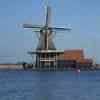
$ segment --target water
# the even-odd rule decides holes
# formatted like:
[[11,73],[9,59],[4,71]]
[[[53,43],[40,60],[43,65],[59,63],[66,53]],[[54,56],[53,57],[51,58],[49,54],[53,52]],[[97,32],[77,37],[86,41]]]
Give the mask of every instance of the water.
[[1,70],[0,73],[0,100],[100,100],[100,71],[93,71],[87,72],[89,71],[84,71],[79,74],[73,71],[59,72],[42,72],[24,71],[17,71],[5,70]]

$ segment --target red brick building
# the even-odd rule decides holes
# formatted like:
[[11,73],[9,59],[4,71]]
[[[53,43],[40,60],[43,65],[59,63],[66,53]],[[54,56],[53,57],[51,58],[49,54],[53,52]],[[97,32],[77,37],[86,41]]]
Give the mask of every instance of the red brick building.
[[60,60],[74,60],[78,63],[84,64],[88,64],[92,63],[92,59],[88,58],[85,58],[83,49],[74,49],[72,50],[65,50],[64,53],[59,55],[58,58]]

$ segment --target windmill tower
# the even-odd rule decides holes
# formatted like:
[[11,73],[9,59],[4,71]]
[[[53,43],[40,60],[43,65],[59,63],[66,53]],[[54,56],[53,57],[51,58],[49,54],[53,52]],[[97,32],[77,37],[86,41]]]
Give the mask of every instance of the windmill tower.
[[38,45],[35,51],[29,52],[28,53],[32,55],[35,54],[36,56],[36,67],[35,65],[34,69],[42,70],[46,70],[45,69],[47,70],[50,69],[48,70],[53,69],[53,70],[57,69],[57,56],[62,53],[64,52],[62,51],[56,50],[55,46],[53,42],[53,35],[55,31],[67,31],[72,29],[68,28],[64,28],[62,27],[60,28],[56,27],[52,27],[50,26],[51,18],[51,7],[49,6],[47,6],[47,12],[45,20],[45,25],[41,26],[42,25],[38,25],[24,24],[23,26],[24,28],[28,28],[37,29],[37,30],[39,33],[39,38],[38,38],[39,40]]

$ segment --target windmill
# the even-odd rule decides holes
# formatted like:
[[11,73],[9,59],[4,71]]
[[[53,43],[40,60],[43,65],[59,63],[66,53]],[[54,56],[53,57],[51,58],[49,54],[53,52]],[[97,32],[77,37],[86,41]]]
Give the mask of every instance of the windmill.
[[36,51],[30,52],[28,53],[32,54],[36,54],[36,64],[37,68],[42,68],[40,67],[48,66],[50,67],[52,61],[54,66],[56,61],[57,58],[56,58],[58,54],[62,53],[64,52],[56,50],[55,46],[53,42],[53,36],[54,32],[59,31],[68,31],[72,30],[70,28],[56,27],[52,27],[50,26],[51,18],[51,7],[49,6],[47,6],[47,11],[45,21],[45,25],[41,26],[43,25],[37,25],[27,24],[23,24],[23,27],[26,28],[30,28],[35,30],[36,29],[39,34],[39,38],[38,36],[39,41],[38,45],[36,49]]

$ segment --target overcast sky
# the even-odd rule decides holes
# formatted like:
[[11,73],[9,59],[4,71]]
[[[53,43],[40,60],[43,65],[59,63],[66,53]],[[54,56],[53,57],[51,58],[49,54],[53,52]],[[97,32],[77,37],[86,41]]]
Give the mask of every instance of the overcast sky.
[[[96,60],[100,63],[100,0],[48,0],[49,5],[52,7],[52,20],[51,25],[59,27],[72,27],[72,31],[70,32],[58,32],[54,38],[55,46],[56,44],[57,49],[63,50],[70,49],[74,49],[83,48],[86,57],[91,57],[94,55],[96,56]],[[47,4],[46,0],[0,0],[0,63],[9,62],[14,62],[25,61],[30,62],[32,61],[31,56],[28,55],[27,52],[32,50],[36,48],[38,41],[36,35],[33,31],[32,29],[23,29],[22,24],[25,23],[31,23],[37,25],[39,24],[42,25],[45,23],[45,16],[46,12],[45,5]]]

